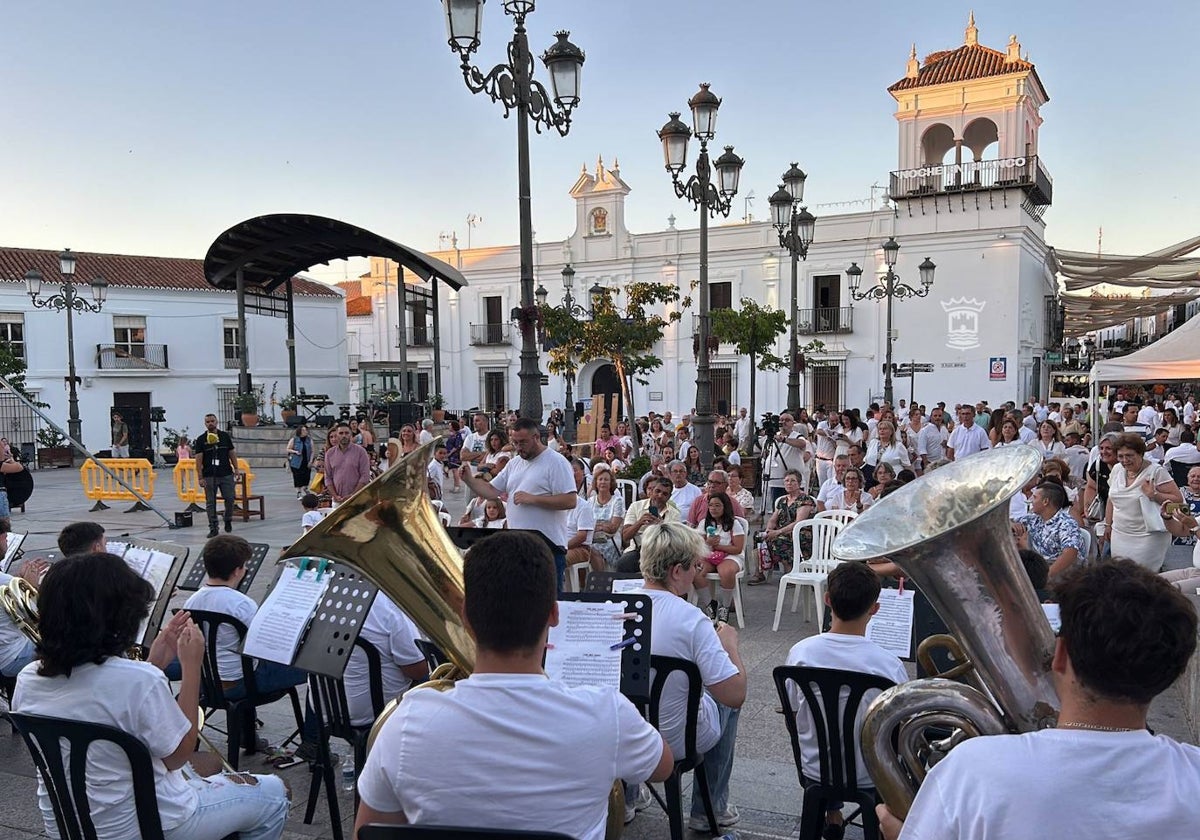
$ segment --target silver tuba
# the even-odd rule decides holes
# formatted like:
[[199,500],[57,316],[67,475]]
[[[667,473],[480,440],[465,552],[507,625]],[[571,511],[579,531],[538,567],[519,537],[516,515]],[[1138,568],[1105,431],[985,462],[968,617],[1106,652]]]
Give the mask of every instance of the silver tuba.
[[[1059,702],[1049,674],[1055,639],[1021,562],[1010,529],[1008,501],[1040,470],[1042,455],[1029,446],[1016,446],[986,451],[943,467],[879,501],[839,534],[831,550],[838,560],[861,561],[887,557],[922,591],[955,636],[931,637],[926,643],[944,643],[959,662],[953,673],[966,673],[975,687],[940,678],[916,680],[882,692],[865,714],[861,743],[865,763],[884,801],[903,820],[928,767],[947,749],[968,736],[1035,731],[1056,724]],[[930,741],[926,729],[936,726],[956,730],[948,742]]]

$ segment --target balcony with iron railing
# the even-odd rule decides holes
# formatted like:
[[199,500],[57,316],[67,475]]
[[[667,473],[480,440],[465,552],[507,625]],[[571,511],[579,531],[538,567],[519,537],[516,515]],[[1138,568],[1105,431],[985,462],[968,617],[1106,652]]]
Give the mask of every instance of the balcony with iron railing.
[[1001,190],[1011,188],[1021,188],[1035,205],[1048,205],[1052,203],[1053,180],[1037,155],[996,160],[968,161],[958,164],[953,163],[933,164],[918,168],[891,172],[889,194],[892,199],[900,199],[976,191]]
[[407,333],[405,342],[407,347],[416,348],[431,348],[433,345],[432,333],[427,332],[421,333]]
[[806,335],[823,334],[843,334],[852,332],[853,307],[818,307],[798,310],[797,327],[797,333]]
[[512,344],[512,324],[506,323],[488,323],[484,324],[470,324],[470,344],[476,346],[498,346]]
[[169,369],[167,344],[134,344],[97,344],[97,368],[102,371],[120,371],[161,372]]

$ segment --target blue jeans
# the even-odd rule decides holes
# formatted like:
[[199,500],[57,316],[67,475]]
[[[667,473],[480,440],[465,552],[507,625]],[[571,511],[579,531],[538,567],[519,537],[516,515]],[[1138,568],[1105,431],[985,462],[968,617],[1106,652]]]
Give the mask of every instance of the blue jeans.
[[557,593],[562,594],[564,585],[566,566],[566,552],[555,549],[553,555],[556,573],[557,583]]
[[182,823],[164,833],[165,840],[217,840],[237,831],[241,840],[277,840],[282,834],[289,810],[289,799],[282,780],[276,776],[254,775],[257,784],[239,784],[223,774],[189,781],[198,793],[199,801],[195,812]]
[[35,656],[35,651],[33,643],[29,639],[24,639],[22,645],[20,653],[14,658],[10,664],[3,668],[0,668],[0,674],[6,677],[15,677],[23,668],[34,660]]
[[[716,745],[704,754],[704,764],[711,798],[715,815],[719,815],[727,810],[729,786],[733,761],[733,755],[741,709],[734,709],[718,703],[721,736]],[[704,818],[703,801],[694,783],[691,804],[691,816]]]
[[7,519],[11,517],[11,510],[7,492],[4,490],[0,490],[0,518],[4,518]]

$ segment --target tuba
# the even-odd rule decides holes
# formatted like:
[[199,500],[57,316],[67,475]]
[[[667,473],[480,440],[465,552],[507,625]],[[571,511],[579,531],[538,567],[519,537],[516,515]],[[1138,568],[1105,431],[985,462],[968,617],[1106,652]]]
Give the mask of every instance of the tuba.
[[[861,515],[838,535],[831,550],[838,560],[857,561],[886,558],[897,564],[930,601],[954,635],[926,638],[919,656],[928,663],[930,646],[944,645],[958,664],[948,675],[966,675],[972,686],[943,678],[917,679],[882,692],[865,713],[861,742],[864,761],[884,801],[903,820],[930,765],[968,736],[1035,731],[1056,724],[1059,702],[1050,674],[1055,639],[1022,565],[1009,527],[1008,502],[1039,470],[1043,457],[1031,447],[1018,446],[986,451],[952,463],[886,497]],[[931,726],[955,730],[949,739],[930,740]]]
[[27,580],[15,575],[9,582],[0,588],[0,605],[19,631],[35,645],[40,645],[41,641],[38,625],[38,592]]

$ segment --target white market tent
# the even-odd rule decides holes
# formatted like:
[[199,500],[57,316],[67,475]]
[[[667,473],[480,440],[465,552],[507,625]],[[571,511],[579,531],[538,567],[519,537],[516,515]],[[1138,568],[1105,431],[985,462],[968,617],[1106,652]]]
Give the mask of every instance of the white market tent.
[[1122,357],[1100,361],[1093,365],[1090,372],[1090,388],[1093,428],[1098,428],[1100,385],[1105,383],[1171,382],[1191,380],[1200,381],[1200,316],[1190,319],[1178,328],[1142,349]]

